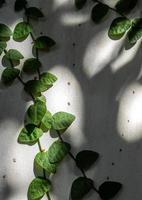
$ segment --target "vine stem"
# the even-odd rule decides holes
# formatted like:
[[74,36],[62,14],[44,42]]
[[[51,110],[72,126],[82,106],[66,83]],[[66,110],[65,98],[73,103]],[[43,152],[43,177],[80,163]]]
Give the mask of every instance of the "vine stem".
[[[40,152],[43,152],[43,149],[39,138],[38,141],[38,145]],[[37,48],[36,49],[36,58],[39,62],[39,52]],[[33,32],[30,32],[30,35],[34,43],[35,39]],[[30,17],[26,15],[26,11],[25,14],[27,18],[27,22],[31,27],[30,21]],[[41,76],[40,72],[40,70],[38,67],[37,70],[38,78],[39,80]],[[43,176],[45,180],[46,178],[46,172],[44,168],[43,170]],[[48,199],[48,200],[52,200],[51,199],[49,192],[47,192],[46,195]],[[27,8],[26,7],[25,5],[25,12]]]
[[[75,163],[77,167],[81,172],[84,177],[87,178],[87,176],[85,172],[82,168],[78,166],[75,156],[73,155],[71,151],[69,151],[68,154],[70,157]],[[59,131],[57,131],[58,136],[60,140],[64,143],[65,142],[61,135]],[[98,191],[96,187],[94,185],[93,183],[92,188],[97,194],[98,192]]]

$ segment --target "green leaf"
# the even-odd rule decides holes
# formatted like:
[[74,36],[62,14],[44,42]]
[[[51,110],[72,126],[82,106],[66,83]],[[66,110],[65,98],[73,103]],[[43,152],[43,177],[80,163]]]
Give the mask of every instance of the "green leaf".
[[12,34],[12,32],[10,28],[6,25],[4,24],[0,24],[0,40],[3,41],[8,41],[10,38]]
[[6,42],[4,42],[0,41],[0,56],[6,48],[7,46]]
[[18,76],[20,72],[20,70],[15,68],[9,67],[8,67],[5,69],[4,70],[2,74],[2,82],[6,85],[11,85]]
[[52,125],[52,129],[60,131],[63,131],[67,129],[73,122],[75,120],[75,116],[69,113],[63,112],[57,112],[59,113],[55,113],[53,116]]
[[34,94],[32,95],[36,97],[41,95],[41,92],[45,92],[47,90],[51,87],[53,86],[53,84],[57,79],[58,78],[54,75],[50,73],[43,73],[42,75],[41,73],[40,80],[32,80],[28,81],[25,85],[25,90],[28,92]]
[[48,152],[40,152],[36,155],[35,159],[35,163],[37,164],[42,168],[46,170],[49,174],[54,173],[52,174],[56,173],[56,171],[57,165],[55,164],[51,164],[49,160]]
[[18,11],[16,12],[23,10],[25,7],[27,3],[27,1],[25,0],[16,0],[15,5],[15,11]]
[[96,23],[100,23],[104,18],[107,14],[109,10],[109,7],[108,6],[101,3],[98,3],[98,4],[94,6],[92,10],[91,15],[92,20]]
[[135,44],[138,40],[142,38],[142,18],[138,18],[133,20],[133,24],[131,28],[128,33],[128,36],[127,34],[130,44]]
[[38,38],[37,38],[34,43],[34,48],[36,48],[40,50],[47,51],[49,51],[51,47],[52,47],[56,44],[54,40],[51,38],[47,36],[42,36]]
[[5,54],[2,58],[2,65],[5,67],[15,67],[19,65],[20,64],[20,60],[12,60],[12,62],[11,64],[11,60],[8,59],[6,55]]
[[28,200],[39,200],[48,192],[50,192],[52,188],[51,183],[49,180],[41,178],[35,178],[31,183],[28,189]]
[[78,10],[82,9],[85,5],[87,1],[88,0],[75,0],[75,5]]
[[137,4],[138,0],[128,0],[130,1],[124,0],[119,0],[116,5],[117,6],[115,6],[118,12],[124,14],[128,14],[133,8],[134,10],[134,8]]
[[26,124],[33,124],[37,126],[39,126],[41,122],[41,121],[43,118],[46,112],[46,105],[43,101],[37,100],[35,103],[28,108],[26,116]]
[[[43,92],[47,90],[48,89],[53,86],[53,85],[57,80],[57,78],[54,74],[47,72],[43,73],[42,73],[40,77],[40,83],[42,87],[41,92]],[[45,86],[45,90],[44,88]]]
[[86,150],[79,152],[76,157],[76,161],[78,166],[83,169],[86,170],[87,170],[95,163],[99,156],[99,154],[97,152]]
[[20,133],[18,138],[18,142],[24,144],[35,144],[38,140],[43,134],[42,130],[38,128],[34,125],[32,124],[27,125],[25,128],[22,129]]
[[25,88],[24,86],[25,91],[31,94],[35,97],[37,97],[41,96],[41,91],[40,86],[41,88],[40,81],[38,80],[31,80],[26,83],[25,84]]
[[43,95],[42,95],[38,97],[37,96],[36,101],[40,100],[38,101],[44,101],[42,102],[46,103],[46,97]]
[[129,30],[129,28],[130,28],[132,24],[131,20],[129,20],[123,17],[119,17],[119,18],[114,19],[110,27],[108,34],[111,39],[116,40],[117,40],[123,37],[127,30]]
[[24,58],[24,57],[18,50],[14,49],[10,49],[6,54],[6,57],[11,60],[19,60]]
[[21,22],[17,24],[14,30],[13,37],[14,40],[17,41],[24,41],[29,35],[32,31],[32,27],[27,23],[25,22]]
[[71,189],[71,199],[74,200],[79,200],[83,199],[84,196],[89,193],[92,188],[93,184],[93,181],[90,179],[84,177],[80,177],[76,179],[73,183]]
[[35,7],[30,7],[26,9],[26,15],[30,17],[31,18],[40,18],[44,17],[44,16],[40,9],[39,9]]
[[37,72],[37,71],[41,66],[42,65],[40,61],[35,58],[31,58],[27,59],[24,63],[23,67],[23,71],[28,74],[31,74]]
[[112,198],[119,192],[122,187],[122,184],[121,183],[108,181],[109,182],[104,182],[99,188],[99,193],[100,197],[104,200],[108,200]]
[[48,151],[49,159],[50,163],[58,163],[64,159],[65,157],[69,152],[71,148],[70,144],[65,142],[59,141],[59,140],[55,142],[50,146],[50,147]]
[[40,126],[40,128],[44,131],[42,132],[46,132],[51,129],[52,121],[52,116],[50,112],[48,111],[47,110],[44,116],[41,121]]

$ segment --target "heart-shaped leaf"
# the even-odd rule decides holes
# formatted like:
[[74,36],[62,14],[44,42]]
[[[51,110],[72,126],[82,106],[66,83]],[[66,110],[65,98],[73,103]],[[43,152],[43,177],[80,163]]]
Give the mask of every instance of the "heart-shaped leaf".
[[124,0],[119,0],[116,5],[116,8],[118,12],[124,14],[128,14],[136,5],[138,1],[139,0],[128,0],[130,1]]
[[30,7],[26,9],[26,15],[32,18],[40,18],[44,17],[44,16],[41,10],[35,7]]
[[65,142],[64,142],[57,140],[59,141],[54,142],[50,147],[48,151],[49,159],[50,163],[58,163],[64,159],[65,157],[69,152],[71,148],[70,144],[69,144]]
[[89,193],[92,188],[93,184],[93,181],[90,179],[84,177],[80,177],[76,179],[73,183],[71,189],[71,199],[74,200],[79,200],[83,199],[84,196]]
[[73,122],[75,120],[75,116],[69,113],[63,112],[58,112],[53,115],[52,125],[52,129],[59,131],[63,131],[67,129]]
[[5,69],[4,70],[2,74],[2,77],[1,77],[3,84],[7,85],[11,85],[18,76],[19,76],[20,70],[15,68],[9,67],[8,67]]
[[55,164],[50,163],[49,158],[48,152],[40,152],[36,155],[35,159],[35,163],[37,164],[42,168],[46,170],[49,174],[54,173],[52,174],[56,173],[56,171],[57,165]]
[[31,183],[29,186],[28,191],[28,200],[40,200],[46,193],[51,191],[52,188],[51,183],[49,180],[41,178],[35,178]]
[[41,66],[42,65],[40,61],[35,58],[31,58],[27,59],[24,63],[23,67],[23,71],[28,74],[31,74],[37,72],[37,71]]
[[4,24],[0,24],[0,40],[3,41],[8,41],[10,38],[12,34],[12,32],[10,28],[6,25]]
[[32,31],[32,29],[30,25],[28,23],[24,22],[21,22],[17,24],[14,30],[13,37],[14,40],[19,42],[20,40],[20,42],[25,40],[29,35]]
[[16,0],[15,3],[15,11],[18,11],[16,12],[23,10],[25,7],[27,3],[27,1],[25,0]]
[[41,122],[41,121],[43,118],[46,112],[46,105],[43,101],[37,100],[35,103],[28,108],[25,121],[26,124],[33,124],[37,126],[39,126]]
[[24,58],[24,57],[18,50],[14,49],[10,49],[6,54],[6,57],[11,60],[19,60]]
[[6,48],[7,46],[6,42],[4,42],[0,41],[0,56]]
[[119,17],[119,18],[114,19],[110,27],[108,34],[111,39],[116,40],[117,40],[123,37],[126,32],[127,31],[129,30],[132,24],[131,20],[127,19],[123,17]]
[[109,10],[109,7],[108,6],[101,3],[98,3],[98,4],[94,6],[92,10],[91,15],[92,20],[96,23],[100,23],[104,18],[107,14]]
[[49,51],[51,47],[52,47],[56,44],[54,40],[51,38],[47,36],[42,36],[38,38],[37,38],[34,43],[34,48],[36,48],[40,50],[47,51]]
[[88,0],[75,0],[75,5],[78,10],[82,9],[85,5],[87,1]]
[[27,125],[25,128],[22,129],[20,133],[18,138],[18,142],[24,144],[28,144],[32,145],[30,144],[35,144],[38,140],[43,134],[42,130],[38,128],[34,125],[32,124]]
[[99,188],[99,193],[100,197],[104,200],[108,200],[112,198],[119,192],[122,187],[122,184],[121,183],[108,181],[109,182],[104,182]]
[[133,24],[129,32],[128,33],[128,37],[130,44],[135,44],[141,37],[142,39],[142,18],[138,18],[138,19],[133,20]]
[[40,128],[44,131],[42,132],[46,132],[51,129],[52,121],[52,116],[50,112],[48,111],[47,110],[44,116],[41,121],[40,126]]
[[78,166],[83,169],[86,170],[88,170],[95,162],[98,158],[99,156],[100,155],[96,152],[88,150],[84,150],[84,151],[79,152],[76,157],[76,161]]
[[44,73],[42,73],[40,77],[40,82],[42,86],[45,86],[45,90],[43,88],[41,92],[47,91],[46,90],[53,86],[53,85],[57,80],[57,78],[54,74],[47,72]]

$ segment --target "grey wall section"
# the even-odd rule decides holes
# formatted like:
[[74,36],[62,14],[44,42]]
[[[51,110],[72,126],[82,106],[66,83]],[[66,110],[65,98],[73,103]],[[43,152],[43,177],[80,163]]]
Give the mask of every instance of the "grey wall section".
[[[72,144],[72,150],[75,154],[79,151],[85,149],[90,149],[100,153],[100,159],[92,169],[86,174],[95,180],[96,186],[98,186],[108,178],[113,181],[120,181],[123,185],[123,189],[118,196],[113,199],[120,200],[140,200],[142,195],[141,184],[142,186],[142,162],[141,158],[142,146],[142,111],[141,60],[141,54],[140,43],[133,48],[128,50],[125,49],[126,43],[124,39],[120,41],[112,41],[108,38],[107,33],[108,28],[112,20],[116,15],[111,13],[108,19],[100,25],[94,25],[89,18],[92,2],[88,3],[87,7],[81,11],[76,12],[72,0],[43,0],[39,1],[29,1],[30,5],[36,5],[40,7],[45,14],[45,19],[40,22],[33,23],[36,34],[38,35],[42,32],[50,36],[56,40],[57,46],[54,51],[48,54],[41,54],[40,56],[43,63],[43,71],[48,70],[54,73],[58,76],[58,80],[54,87],[46,94],[48,108],[54,113],[58,111],[65,111],[70,112],[76,115],[76,121],[64,136],[66,140]],[[0,92],[0,196],[0,200],[27,200],[26,194],[28,186],[34,176],[33,167],[33,161],[35,154],[39,151],[37,146],[23,146],[17,143],[17,137],[22,126],[26,109],[29,104],[28,98],[23,92],[22,86],[16,81],[14,86],[7,89],[1,87]],[[54,189],[52,195],[52,200],[67,200],[70,192],[71,183],[76,177],[81,175],[70,158],[66,158],[59,168],[57,173],[53,178]],[[0,10],[1,16],[0,23],[5,23],[14,28],[17,21],[21,21],[23,13],[16,14],[13,10],[14,0],[7,0],[7,4]],[[19,44],[13,41],[9,42],[9,48],[16,48],[22,51],[26,58],[31,57],[31,41],[29,37],[26,41]],[[54,140],[47,133],[42,140],[43,147],[47,149]],[[95,200],[101,199],[96,194],[92,192],[84,199]],[[135,15],[139,17],[139,12],[136,11]],[[141,7],[140,2],[137,8]]]

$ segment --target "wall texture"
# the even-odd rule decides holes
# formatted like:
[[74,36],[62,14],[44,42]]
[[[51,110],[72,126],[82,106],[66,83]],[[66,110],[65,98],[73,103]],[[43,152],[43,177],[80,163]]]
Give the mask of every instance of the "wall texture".
[[[89,149],[94,150],[100,153],[100,158],[96,165],[87,174],[95,180],[97,186],[109,178],[111,181],[119,181],[123,183],[123,189],[115,199],[118,200],[140,200],[142,195],[142,162],[141,158],[142,146],[142,102],[141,67],[141,52],[140,43],[131,49],[126,50],[126,44],[124,38],[120,41],[112,41],[108,38],[107,33],[108,28],[112,20],[117,14],[112,13],[107,20],[100,25],[94,25],[90,19],[90,10],[92,3],[90,2],[86,8],[78,12],[74,8],[72,0],[37,0],[33,1],[29,1],[29,5],[36,5],[41,8],[45,15],[45,19],[38,23],[33,23],[34,29],[38,36],[41,32],[54,38],[57,43],[55,50],[48,54],[40,54],[44,66],[43,71],[48,70],[54,73],[58,76],[58,80],[54,87],[45,94],[47,98],[47,106],[53,113],[59,111],[65,111],[70,112],[76,115],[76,121],[65,136],[66,141],[71,142],[74,154],[83,149]],[[28,186],[34,176],[33,167],[33,160],[35,155],[38,151],[38,146],[23,146],[17,143],[17,137],[23,125],[24,116],[26,109],[29,104],[28,98],[24,93],[21,84],[17,82],[13,86],[7,89],[0,87],[0,191],[0,200],[27,200],[26,194]],[[80,173],[75,167],[73,162],[67,157],[60,167],[57,174],[53,177],[54,189],[52,196],[52,200],[67,200],[70,192],[71,183]],[[14,0],[7,0],[7,4],[0,10],[0,23],[5,23],[9,25],[13,28],[17,22],[22,20],[23,13],[16,14],[13,10],[14,4]],[[14,47],[22,51],[26,58],[32,56],[30,47],[31,41],[29,37],[25,42],[19,43],[13,42],[9,42],[9,48]],[[55,140],[46,134],[42,140],[42,144],[46,148]],[[99,197],[93,193],[87,196],[86,199],[93,200],[99,200]],[[136,10],[141,7],[140,2],[136,9],[135,15],[139,16],[140,12]],[[1,66],[0,71],[4,70]]]

